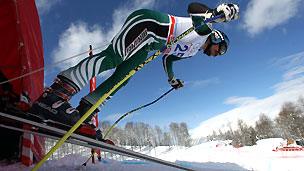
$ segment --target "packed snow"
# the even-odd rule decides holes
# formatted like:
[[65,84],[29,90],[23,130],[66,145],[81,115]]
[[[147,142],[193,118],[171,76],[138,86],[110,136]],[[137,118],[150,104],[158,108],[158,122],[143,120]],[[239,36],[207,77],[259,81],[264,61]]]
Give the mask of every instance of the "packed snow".
[[[257,141],[257,145],[251,146],[247,146],[239,148],[235,148],[230,145],[229,141],[214,141],[202,143],[191,147],[170,147],[142,148],[139,152],[165,160],[170,161],[195,170],[222,171],[226,170],[241,171],[245,170],[270,171],[298,171],[303,170],[302,163],[304,160],[304,151],[273,151],[278,147],[283,147],[286,141],[280,138],[275,138]],[[146,161],[126,159],[124,160],[102,159],[102,161],[95,164],[89,162],[87,166],[82,166],[82,164],[87,158],[87,157],[76,155],[67,155],[63,158],[58,160],[49,160],[42,166],[40,170],[50,171],[51,170],[61,171],[82,170],[91,171],[95,170],[112,171],[176,171],[177,169]],[[18,163],[6,166],[1,166],[0,170],[11,171],[26,171],[32,169]]]

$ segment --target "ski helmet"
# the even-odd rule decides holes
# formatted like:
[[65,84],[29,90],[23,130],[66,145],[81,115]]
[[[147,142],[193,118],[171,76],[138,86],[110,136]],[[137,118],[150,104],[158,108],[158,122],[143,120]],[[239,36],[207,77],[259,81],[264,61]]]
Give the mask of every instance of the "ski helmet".
[[222,55],[226,53],[229,45],[229,39],[226,34],[221,31],[217,30],[213,30],[209,36],[210,36],[210,39],[211,45],[219,45],[219,55]]

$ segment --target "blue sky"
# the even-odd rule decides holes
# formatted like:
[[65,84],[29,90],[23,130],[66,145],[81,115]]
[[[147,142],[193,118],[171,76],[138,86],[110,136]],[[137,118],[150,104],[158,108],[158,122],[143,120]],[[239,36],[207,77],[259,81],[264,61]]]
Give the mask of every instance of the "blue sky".
[[[304,0],[249,0],[249,1],[238,0],[229,2],[239,3],[241,11],[241,16],[240,20],[228,23],[214,24],[214,28],[222,30],[229,36],[231,42],[228,54],[214,59],[199,53],[192,58],[175,63],[174,67],[175,75],[186,82],[185,87],[171,93],[156,104],[133,114],[124,120],[121,125],[129,121],[140,121],[156,125],[165,126],[172,122],[186,122],[190,128],[195,128],[205,121],[216,116],[235,111],[244,105],[260,103],[282,92],[297,91],[300,85],[304,85],[303,73],[304,47],[303,38],[304,14],[301,10],[304,6]],[[62,63],[54,68],[49,65],[86,51],[90,43],[96,48],[102,47],[111,40],[113,36],[120,28],[124,20],[131,11],[140,8],[154,9],[177,16],[187,16],[187,4],[195,1],[153,0],[115,0],[109,1],[91,0],[86,2],[78,0],[36,0],[39,11],[43,36],[45,63],[47,69],[45,73],[45,84],[50,85],[58,72],[63,69],[76,64],[81,58],[74,58],[66,63]],[[127,86],[120,90],[102,109],[99,119],[114,120],[124,113],[130,110],[153,100],[170,89],[167,79],[162,67],[161,58],[158,58],[146,66],[134,76]],[[90,91],[86,88],[72,99],[72,104],[76,107],[80,98]],[[225,1],[216,1],[206,0],[201,2],[213,8]],[[98,77],[97,83],[101,83],[109,74]],[[272,105],[266,105],[261,112],[270,111]],[[270,103],[279,103],[286,99],[274,99]],[[297,96],[289,96],[294,100]],[[294,93],[298,95],[304,92]]]

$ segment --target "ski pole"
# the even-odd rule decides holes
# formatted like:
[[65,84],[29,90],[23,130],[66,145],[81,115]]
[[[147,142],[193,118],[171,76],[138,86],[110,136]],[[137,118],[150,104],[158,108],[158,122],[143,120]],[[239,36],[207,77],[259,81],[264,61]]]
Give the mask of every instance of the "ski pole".
[[82,164],[82,166],[86,166],[88,162],[93,156],[95,152],[93,149],[90,149],[94,151],[91,151],[90,157]]
[[[143,108],[147,107],[155,103],[171,92],[171,91],[175,89],[173,88],[172,88],[166,92],[162,95],[153,101],[151,102],[136,108],[128,112],[127,112],[124,114],[112,124],[112,126],[108,129],[103,138],[104,139],[106,139],[107,138],[109,134],[116,125],[124,118],[128,115]],[[86,166],[88,161],[93,157],[94,153],[94,151],[93,151],[89,158],[81,165]]]
[[[37,171],[42,165],[57,149],[63,145],[63,144],[79,126],[97,109],[110,95],[126,81],[132,76],[139,70],[141,69],[147,64],[153,60],[162,53],[165,49],[169,48],[174,44],[183,38],[190,33],[196,28],[192,26],[187,30],[180,35],[174,40],[172,41],[162,48],[162,51],[159,50],[152,55],[145,61],[134,69],[129,72],[124,78],[115,85],[97,101],[83,116],[79,119],[75,125],[71,127],[69,131],[56,143],[44,157],[43,159],[38,162],[32,170],[33,171]],[[222,17],[222,15],[219,15],[209,19],[204,23],[210,22]]]
[[149,106],[155,103],[171,92],[171,91],[175,89],[173,88],[172,88],[166,92],[155,100],[151,102],[141,106],[128,112],[124,114],[118,119],[115,122],[107,131],[104,137],[105,138],[106,138],[115,126],[124,118],[128,115],[134,112]]

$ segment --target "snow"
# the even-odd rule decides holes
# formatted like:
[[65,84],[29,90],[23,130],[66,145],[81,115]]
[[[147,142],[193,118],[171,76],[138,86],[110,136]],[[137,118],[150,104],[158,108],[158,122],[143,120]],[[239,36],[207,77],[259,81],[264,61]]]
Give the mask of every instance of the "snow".
[[[216,141],[206,142],[190,147],[162,147],[151,148],[145,147],[139,152],[149,155],[165,160],[178,163],[183,166],[191,168],[195,170],[222,171],[230,170],[237,171],[249,170],[260,171],[298,171],[303,170],[301,165],[304,160],[304,151],[271,151],[277,147],[281,147],[287,141],[280,138],[274,138],[257,141],[257,145],[238,148],[235,148],[230,145],[230,141]],[[136,160],[124,160],[120,161],[107,159],[104,159],[96,164],[93,164],[89,162],[87,166],[81,166],[82,164],[87,158],[79,155],[68,155],[61,159],[57,160],[48,160],[41,168],[42,171],[59,170],[64,171],[77,170],[94,171],[92,170],[115,171],[176,171],[177,169],[146,161]],[[0,170],[11,171],[26,171],[32,169],[21,165],[20,163],[7,166],[2,166]],[[139,151],[139,149],[134,150]]]

